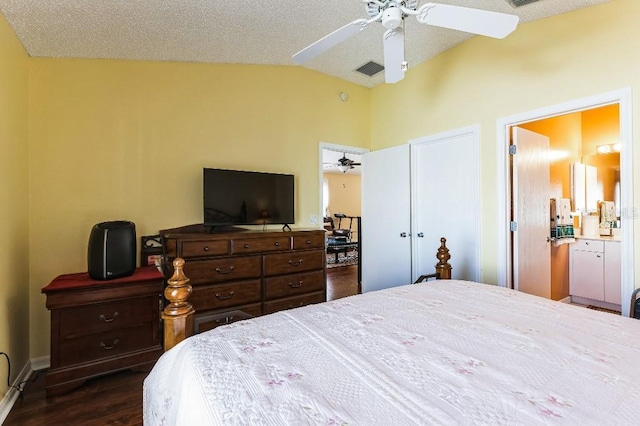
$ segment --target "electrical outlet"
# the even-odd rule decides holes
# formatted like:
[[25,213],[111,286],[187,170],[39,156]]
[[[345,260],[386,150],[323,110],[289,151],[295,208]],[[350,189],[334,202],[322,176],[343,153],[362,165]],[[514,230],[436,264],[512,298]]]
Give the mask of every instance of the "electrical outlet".
[[315,225],[319,224],[318,223],[318,215],[310,215],[309,220],[310,224]]

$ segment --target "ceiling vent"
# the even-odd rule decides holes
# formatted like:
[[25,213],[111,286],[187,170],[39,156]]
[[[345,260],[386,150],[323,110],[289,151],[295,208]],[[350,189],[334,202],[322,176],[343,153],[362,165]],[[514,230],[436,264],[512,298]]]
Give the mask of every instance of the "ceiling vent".
[[384,68],[384,66],[375,62],[371,61],[369,61],[355,70],[356,71],[363,74],[368,76],[371,77],[385,69]]
[[539,1],[540,0],[507,0],[509,4],[510,4],[514,7],[519,7],[532,3]]

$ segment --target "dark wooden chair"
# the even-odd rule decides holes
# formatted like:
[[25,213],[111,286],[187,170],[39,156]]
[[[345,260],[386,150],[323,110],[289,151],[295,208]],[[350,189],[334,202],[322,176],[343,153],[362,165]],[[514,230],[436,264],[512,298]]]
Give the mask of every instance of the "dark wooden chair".
[[630,312],[629,316],[636,319],[640,319],[640,288],[638,289],[637,289],[633,292],[631,297]]

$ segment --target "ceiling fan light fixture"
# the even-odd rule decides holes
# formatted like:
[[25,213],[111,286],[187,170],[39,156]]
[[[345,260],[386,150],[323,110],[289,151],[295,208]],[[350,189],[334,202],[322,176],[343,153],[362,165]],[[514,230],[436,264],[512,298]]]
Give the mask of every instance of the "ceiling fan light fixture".
[[338,169],[344,173],[350,169],[351,167],[348,165],[344,164],[340,164],[338,167]]

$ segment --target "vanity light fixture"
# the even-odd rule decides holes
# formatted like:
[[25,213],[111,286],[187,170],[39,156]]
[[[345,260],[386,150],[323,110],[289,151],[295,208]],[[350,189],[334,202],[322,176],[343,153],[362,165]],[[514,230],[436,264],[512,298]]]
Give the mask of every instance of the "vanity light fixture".
[[621,144],[619,143],[613,143],[615,144],[610,144],[598,145],[596,149],[596,153],[598,154],[602,154],[619,153],[621,149]]

